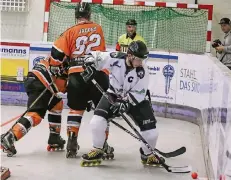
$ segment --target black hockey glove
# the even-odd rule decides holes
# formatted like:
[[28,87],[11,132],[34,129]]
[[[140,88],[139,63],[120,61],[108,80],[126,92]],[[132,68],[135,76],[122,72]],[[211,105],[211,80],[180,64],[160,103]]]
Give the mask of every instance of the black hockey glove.
[[89,112],[93,109],[93,110],[95,109],[91,106],[93,106],[93,102],[92,101],[88,101],[87,104],[86,111]]
[[53,76],[62,76],[64,72],[62,67],[60,66],[50,66],[50,71]]
[[123,113],[127,113],[129,110],[130,106],[129,102],[123,100],[117,99],[114,104],[110,107],[110,109],[115,116],[117,116]]
[[94,63],[87,63],[84,65],[84,69],[85,69],[81,74],[81,75],[86,83],[91,81],[94,77],[96,72],[96,68],[94,67]]

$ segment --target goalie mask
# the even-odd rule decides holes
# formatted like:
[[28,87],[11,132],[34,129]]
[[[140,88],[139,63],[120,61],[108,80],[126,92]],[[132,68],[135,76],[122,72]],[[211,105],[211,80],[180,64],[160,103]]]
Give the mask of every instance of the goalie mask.
[[82,3],[78,3],[75,9],[75,17],[76,19],[81,18],[91,19],[90,18],[91,12],[91,8],[89,3],[85,2],[80,2]]

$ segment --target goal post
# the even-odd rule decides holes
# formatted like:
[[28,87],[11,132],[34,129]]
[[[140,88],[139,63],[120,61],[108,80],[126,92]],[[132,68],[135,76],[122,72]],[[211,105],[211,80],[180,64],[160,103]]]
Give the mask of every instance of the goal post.
[[[145,40],[149,49],[158,49],[179,52],[192,52],[199,53],[210,52],[211,42],[211,33],[213,10],[213,5],[207,5],[195,4],[160,2],[128,0],[82,0],[82,2],[87,2],[91,3],[92,11],[91,19],[102,26],[104,33],[107,45],[111,46],[115,46],[119,36],[125,33],[125,22],[129,19],[136,19],[137,23],[137,31]],[[75,25],[74,9],[76,5],[81,0],[46,0],[44,22],[44,33],[43,40],[53,42],[62,33],[68,28]]]

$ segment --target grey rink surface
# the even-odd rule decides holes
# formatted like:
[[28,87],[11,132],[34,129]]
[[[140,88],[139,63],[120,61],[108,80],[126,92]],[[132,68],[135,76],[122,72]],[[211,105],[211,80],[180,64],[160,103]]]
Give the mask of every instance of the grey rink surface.
[[[140,143],[129,135],[116,127],[112,124],[110,128],[109,143],[111,145],[115,148],[115,159],[110,161],[103,161],[100,167],[81,167],[80,164],[82,154],[87,152],[92,148],[91,135],[89,124],[93,112],[89,113],[85,113],[79,135],[79,140],[80,148],[77,159],[66,159],[65,155],[65,151],[59,152],[49,152],[46,150],[49,131],[47,117],[36,127],[32,128],[26,136],[16,143],[16,148],[18,152],[15,157],[7,157],[5,153],[1,153],[1,164],[4,166],[9,167],[12,173],[10,180],[93,180],[101,180],[105,179],[116,180],[187,180],[192,179],[190,174],[177,174],[169,173],[162,168],[147,167],[143,167],[140,162],[139,147]],[[191,165],[193,170],[198,172],[199,176],[205,177],[205,168],[202,151],[199,127],[190,123],[178,120],[161,118],[157,117],[158,122],[157,125],[159,132],[159,137],[157,145],[157,148],[165,152],[172,151],[184,145],[187,149],[186,153],[180,156],[165,160],[170,165],[176,166]],[[24,112],[26,107],[8,106],[1,106],[1,123],[5,122],[10,119]],[[61,133],[65,140],[66,138],[66,119],[68,110],[64,110],[63,115],[62,129]],[[13,123],[12,123],[1,128],[2,133],[9,129]],[[116,120],[125,127],[128,127],[123,120]]]

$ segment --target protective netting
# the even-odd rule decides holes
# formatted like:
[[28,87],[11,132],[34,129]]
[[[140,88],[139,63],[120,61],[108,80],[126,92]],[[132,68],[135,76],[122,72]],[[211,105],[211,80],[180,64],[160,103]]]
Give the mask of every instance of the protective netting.
[[[137,31],[145,40],[149,48],[156,49],[161,49],[171,51],[205,52],[206,44],[206,38],[208,18],[207,17],[208,13],[204,10],[185,9],[175,8],[163,8],[143,6],[112,5],[106,5],[92,4],[92,16],[91,20],[101,25],[103,29],[107,45],[115,45],[119,36],[125,33],[125,24],[128,19],[134,19],[138,22]],[[76,5],[75,3],[57,2],[51,2],[48,32],[48,41],[53,41],[64,31],[75,24],[75,20],[74,9]]]

